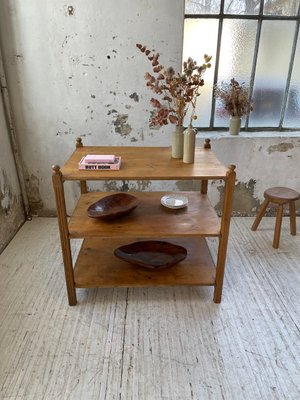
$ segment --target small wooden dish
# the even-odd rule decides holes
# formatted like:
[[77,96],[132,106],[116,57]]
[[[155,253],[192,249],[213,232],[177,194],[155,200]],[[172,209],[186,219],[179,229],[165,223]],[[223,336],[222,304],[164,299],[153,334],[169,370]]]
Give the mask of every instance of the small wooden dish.
[[119,193],[107,196],[94,203],[88,207],[87,212],[88,216],[92,218],[113,219],[128,214],[135,208],[136,208],[139,202],[135,196],[125,193]]
[[172,244],[168,242],[160,241],[140,241],[128,245],[122,246],[114,250],[114,255],[119,258],[132,264],[155,270],[166,268],[170,267],[183,260],[187,255],[187,251],[184,247]]

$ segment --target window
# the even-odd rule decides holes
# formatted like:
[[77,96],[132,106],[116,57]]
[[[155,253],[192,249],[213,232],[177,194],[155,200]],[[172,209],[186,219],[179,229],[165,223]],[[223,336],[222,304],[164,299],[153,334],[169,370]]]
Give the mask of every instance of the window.
[[249,96],[254,102],[254,109],[249,117],[243,117],[242,126],[246,130],[300,130],[300,40],[299,36],[300,12],[300,0],[185,0],[185,12],[183,60],[190,56],[201,63],[205,53],[213,56],[212,64],[213,68],[207,71],[205,77],[205,85],[197,103],[198,113],[197,125],[201,129],[220,129],[228,127],[228,116],[221,112],[220,105],[212,96],[212,88],[214,84],[229,80],[233,77],[240,82],[245,82],[249,87]]

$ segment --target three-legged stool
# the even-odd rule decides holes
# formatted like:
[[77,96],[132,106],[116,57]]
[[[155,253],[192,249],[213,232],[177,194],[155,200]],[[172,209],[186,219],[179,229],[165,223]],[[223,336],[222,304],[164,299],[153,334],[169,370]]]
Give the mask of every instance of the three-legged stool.
[[275,228],[273,243],[273,247],[277,249],[279,245],[281,227],[283,212],[283,204],[289,204],[290,218],[290,232],[292,235],[296,235],[296,224],[295,201],[300,198],[300,193],[292,189],[284,187],[273,187],[268,189],[264,193],[264,197],[265,199],[261,207],[251,228],[254,232],[257,228],[270,202],[273,203],[278,204],[278,211],[277,209]]

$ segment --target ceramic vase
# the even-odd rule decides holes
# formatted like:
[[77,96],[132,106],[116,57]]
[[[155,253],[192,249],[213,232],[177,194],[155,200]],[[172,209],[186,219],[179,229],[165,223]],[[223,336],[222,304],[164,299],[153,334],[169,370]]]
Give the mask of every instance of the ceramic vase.
[[184,141],[183,133],[184,129],[183,126],[176,126],[174,133],[173,131],[172,140],[172,157],[175,158],[182,158],[183,156],[183,139]]
[[194,161],[195,150],[196,132],[192,127],[193,126],[189,126],[184,132],[183,136],[184,136],[183,157],[183,162],[186,163],[193,163]]
[[241,125],[241,118],[237,116],[232,116],[230,117],[229,128],[229,133],[232,135],[238,135],[240,131]]

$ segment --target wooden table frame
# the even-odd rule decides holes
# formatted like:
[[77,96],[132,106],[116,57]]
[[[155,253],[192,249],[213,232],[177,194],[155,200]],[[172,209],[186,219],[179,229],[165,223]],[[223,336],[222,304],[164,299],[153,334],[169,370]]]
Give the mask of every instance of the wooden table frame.
[[[232,206],[236,173],[233,164],[226,168],[218,161],[212,152],[209,139],[205,139],[204,148],[196,148],[195,163],[186,165],[180,160],[171,158],[170,148],[156,147],[111,147],[83,146],[80,137],[76,144],[76,149],[70,158],[62,168],[56,165],[52,166],[52,178],[56,204],[69,305],[77,305],[76,287],[156,286],[177,285],[207,285],[214,286],[214,303],[220,303],[221,299]],[[136,180],[186,180],[193,179],[202,180],[200,193],[185,192],[191,199],[187,208],[181,212],[166,209],[158,203],[163,192],[133,192],[140,200],[140,205],[129,215],[112,223],[89,219],[86,214],[87,205],[109,193],[87,192],[87,181]],[[178,244],[182,243],[187,247],[189,256],[183,261],[168,270],[151,271],[133,266],[111,255],[114,247],[137,239],[154,238],[166,238]],[[114,154],[122,156],[122,165],[120,171],[78,170],[78,162],[85,154]],[[224,180],[225,186],[221,222],[207,198],[208,180]],[[64,181],[80,181],[81,197],[70,219],[67,215],[64,188]],[[216,265],[212,260],[204,237],[219,237],[218,255]],[[75,238],[84,238],[74,269],[70,241]],[[159,233],[155,228],[155,223],[162,222]],[[150,215],[145,223],[141,215]],[[100,257],[100,262],[94,260]]]

